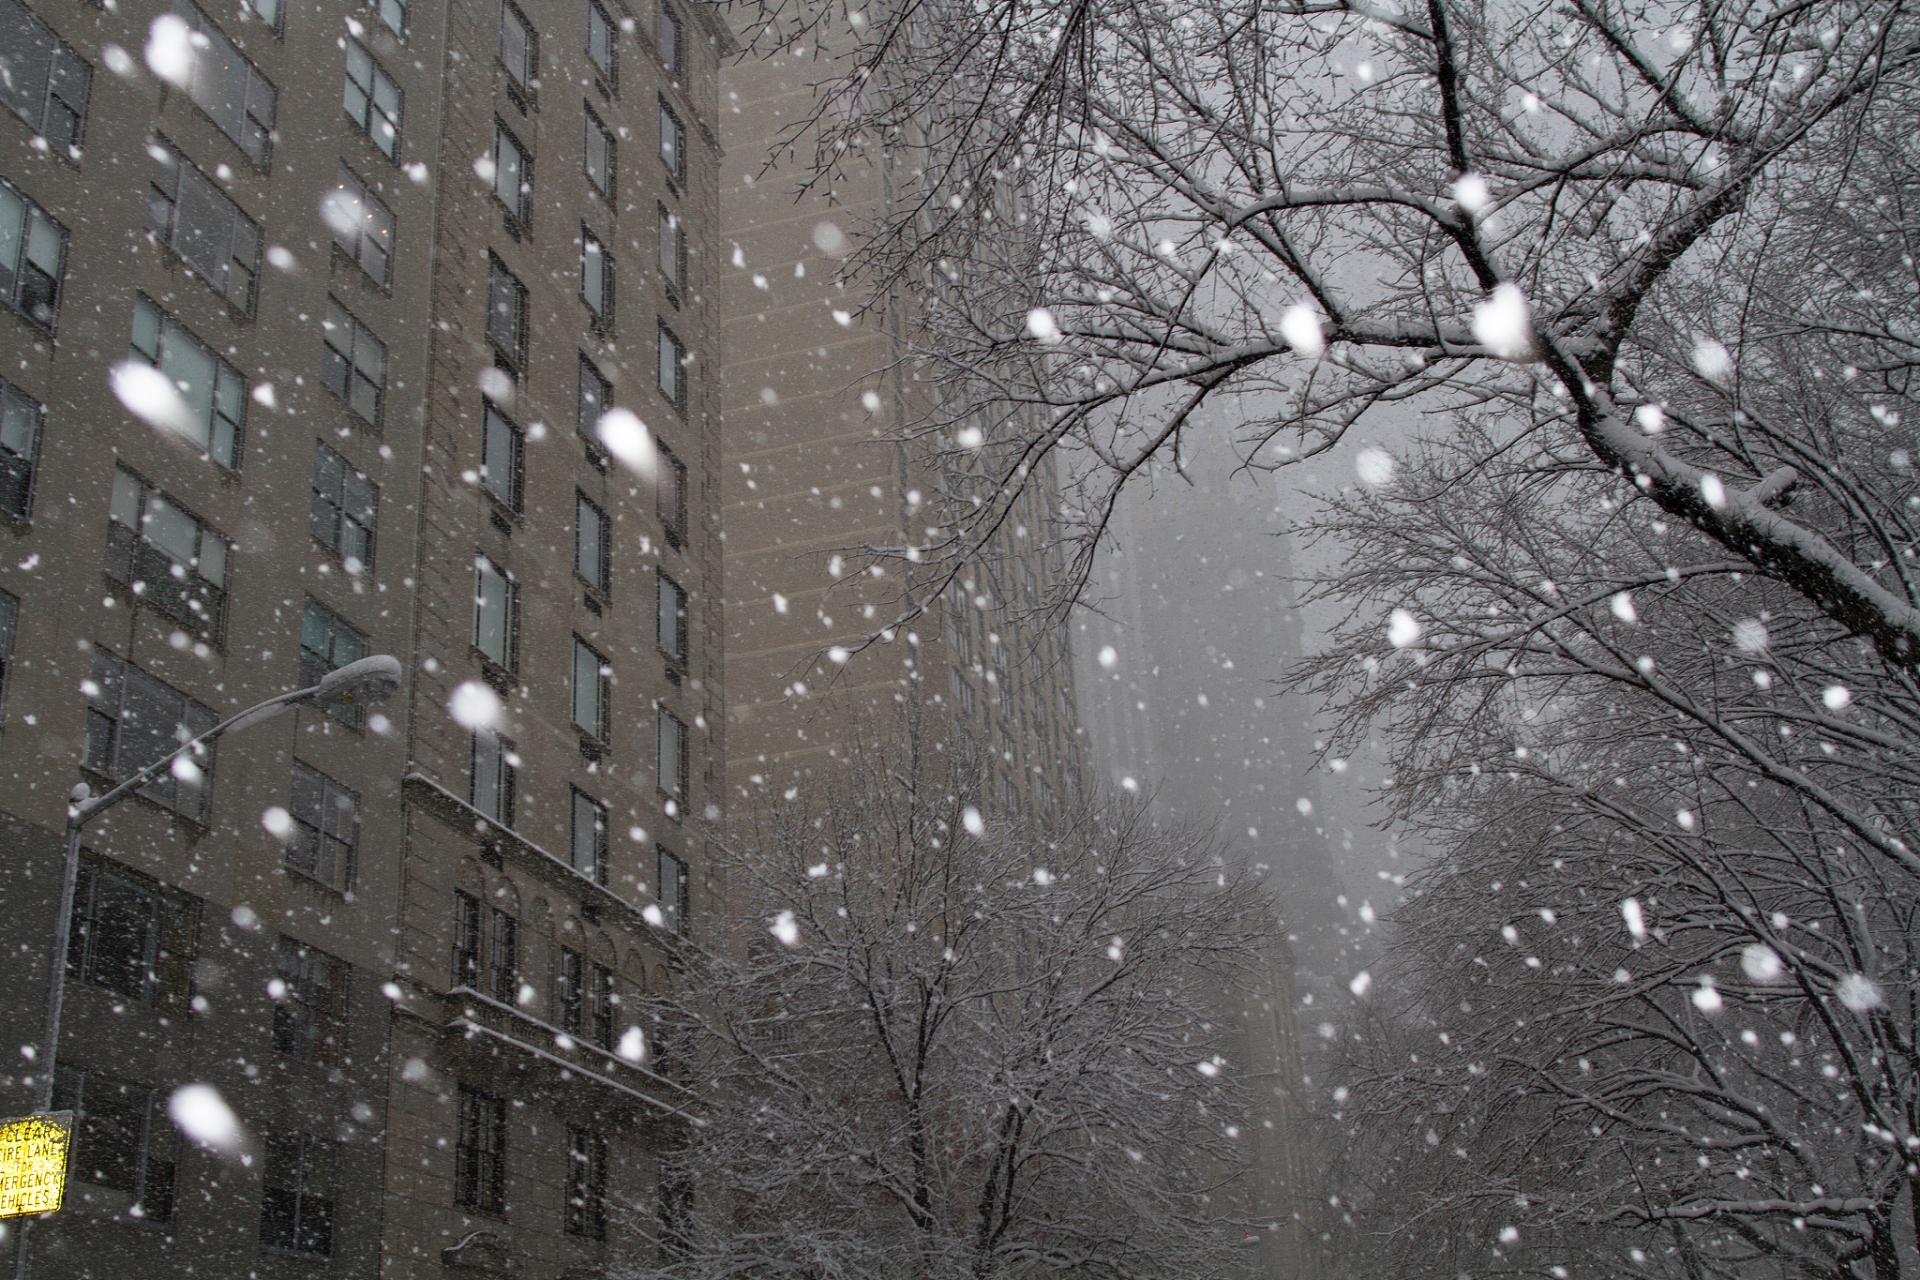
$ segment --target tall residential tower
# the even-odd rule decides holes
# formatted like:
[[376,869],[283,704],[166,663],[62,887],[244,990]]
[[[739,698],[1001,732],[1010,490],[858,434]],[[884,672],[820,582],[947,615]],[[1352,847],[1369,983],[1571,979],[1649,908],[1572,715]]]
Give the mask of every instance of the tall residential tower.
[[[408,675],[398,697],[369,714],[304,708],[239,732],[89,828],[75,912],[56,1102],[80,1113],[71,1206],[33,1233],[36,1274],[382,1275],[438,1278],[453,1268],[558,1272],[604,1254],[609,1200],[657,1198],[655,1153],[685,1116],[686,1091],[654,1044],[645,1008],[671,985],[666,936],[709,929],[706,864],[720,793],[722,706],[711,236],[718,219],[717,75],[731,42],[706,5],[664,0],[0,0],[0,540],[0,647],[6,696],[0,728],[0,1027],[9,1046],[36,1046],[67,792],[82,780],[99,792],[215,720],[368,653],[398,655]],[[187,1145],[165,1117],[173,1087],[211,1083],[240,1119],[247,1145],[231,1158]],[[34,1105],[37,1059],[8,1052],[0,1109]],[[615,405],[647,425],[612,458],[594,428]]]

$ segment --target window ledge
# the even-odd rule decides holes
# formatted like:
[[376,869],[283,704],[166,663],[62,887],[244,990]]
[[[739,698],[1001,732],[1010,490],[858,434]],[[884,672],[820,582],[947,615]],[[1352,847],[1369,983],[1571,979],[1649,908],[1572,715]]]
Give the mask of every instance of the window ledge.
[[569,863],[491,818],[422,773],[411,772],[403,780],[403,793],[457,829],[489,840],[518,866],[557,886],[565,887],[616,912],[627,927],[642,934],[664,950],[691,947],[686,938],[668,927],[647,922],[643,908],[573,868]]
[[[464,985],[458,985],[446,993],[446,999],[453,1003],[466,1002],[489,1010],[500,1021],[509,1025],[518,1024],[554,1041],[564,1038],[572,1043],[574,1049],[604,1062],[607,1067],[637,1073],[653,1083],[695,1100],[699,1097],[690,1089],[599,1046],[582,1036],[566,1032],[506,1002]],[[471,1020],[476,1010],[469,1008],[449,1022],[449,1026]],[[669,1112],[675,1109],[656,1101],[656,1105]],[[580,1070],[579,1064],[568,1062],[569,1069]],[[528,1043],[522,1036],[514,1036],[522,1044]],[[489,1027],[499,1034],[508,1034],[495,1027]]]

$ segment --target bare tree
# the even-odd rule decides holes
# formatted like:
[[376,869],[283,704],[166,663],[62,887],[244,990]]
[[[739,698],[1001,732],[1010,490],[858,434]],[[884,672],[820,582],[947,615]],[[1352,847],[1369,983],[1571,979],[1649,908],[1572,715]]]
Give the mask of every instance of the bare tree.
[[[1920,618],[1904,552],[1915,533],[1903,508],[1869,520],[1854,499],[1872,480],[1821,431],[1764,412],[1784,373],[1753,345],[1784,333],[1835,334],[1872,351],[1859,386],[1905,383],[1914,367],[1912,90],[1920,27],[1905,0],[1821,0],[1788,6],[1581,0],[1495,5],[1439,0],[1223,0],[1173,7],[1119,0],[909,0],[868,13],[768,0],[755,35],[762,47],[822,47],[821,110],[794,135],[816,141],[815,181],[828,181],[849,153],[894,167],[894,203],[868,229],[855,263],[885,296],[909,297],[918,338],[903,372],[945,389],[910,433],[942,457],[952,478],[920,544],[873,551],[957,564],[979,556],[1055,453],[1078,486],[1064,517],[1074,560],[1056,603],[1077,594],[1118,495],[1193,428],[1238,430],[1248,466],[1275,467],[1322,454],[1383,411],[1493,406],[1569,427],[1568,443],[1750,567],[1784,583],[1899,666],[1920,666]],[[1862,174],[1875,178],[1892,204],[1858,204]]]
[[[1565,434],[1517,423],[1466,423],[1404,464],[1390,485],[1336,499],[1317,527],[1353,553],[1318,589],[1357,606],[1325,652],[1299,674],[1342,718],[1341,750],[1363,735],[1379,742],[1393,763],[1386,803],[1430,834],[1441,851],[1396,919],[1395,955],[1374,977],[1399,1017],[1358,1029],[1367,1055],[1346,1117],[1388,1150],[1394,1180],[1370,1185],[1386,1251],[1403,1274],[1454,1274],[1464,1265],[1533,1274],[1550,1263],[1578,1273],[1702,1276],[1901,1274],[1893,1216],[1911,1210],[1920,1085],[1915,1076],[1916,868],[1916,699],[1909,672],[1689,526],[1668,521],[1643,489],[1591,463]],[[1893,427],[1856,443],[1884,457]]]
[[665,1217],[646,1229],[661,1242],[660,1257],[631,1273],[664,1276],[953,1277],[1226,1275],[1243,1228],[1224,1212],[1251,1145],[1216,1003],[1271,927],[1271,908],[1204,837],[1158,831],[1142,805],[1100,797],[1042,829],[981,818],[966,752],[934,747],[911,719],[849,756],[846,778],[813,797],[770,806],[732,848],[726,872],[743,921],[763,921],[732,957],[692,957],[679,1004],[690,1024],[677,1052],[701,1080],[707,1121],[671,1164],[667,1185],[692,1187],[692,1196],[667,1196]]

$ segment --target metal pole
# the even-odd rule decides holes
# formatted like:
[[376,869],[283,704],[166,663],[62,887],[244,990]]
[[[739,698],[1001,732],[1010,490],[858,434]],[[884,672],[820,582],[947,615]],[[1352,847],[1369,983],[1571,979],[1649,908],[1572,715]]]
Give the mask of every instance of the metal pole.
[[40,1110],[54,1110],[55,1075],[73,911],[84,818],[80,817],[79,806],[88,799],[90,788],[82,783],[77,785],[69,807],[66,843],[52,948],[50,954],[50,973],[37,1066],[40,1073]]
[[[42,1034],[36,1055],[41,1111],[53,1111],[58,1044],[80,848],[85,819],[92,815],[83,808],[91,793],[87,783],[77,784],[69,802],[66,840],[52,946],[49,955],[50,968]],[[14,1280],[31,1280],[30,1244],[33,1216],[20,1219],[15,1251]]]

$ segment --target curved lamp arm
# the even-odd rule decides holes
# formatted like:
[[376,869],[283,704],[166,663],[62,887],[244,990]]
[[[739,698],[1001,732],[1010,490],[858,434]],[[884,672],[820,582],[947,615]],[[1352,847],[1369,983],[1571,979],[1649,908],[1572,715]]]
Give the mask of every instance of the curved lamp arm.
[[372,655],[329,672],[314,686],[275,696],[242,711],[211,728],[154,761],[98,798],[86,795],[86,783],[77,785],[68,807],[68,831],[74,831],[172,767],[173,763],[191,753],[194,749],[225,734],[273,718],[297,702],[309,700],[324,706],[330,703],[363,704],[383,702],[400,686],[401,668],[399,660],[388,655]]

